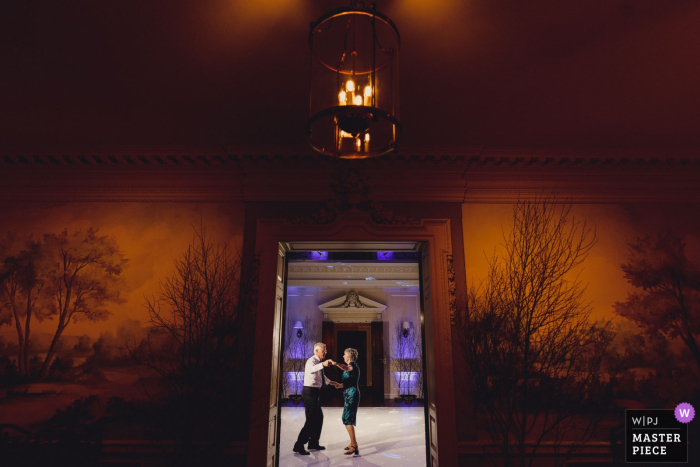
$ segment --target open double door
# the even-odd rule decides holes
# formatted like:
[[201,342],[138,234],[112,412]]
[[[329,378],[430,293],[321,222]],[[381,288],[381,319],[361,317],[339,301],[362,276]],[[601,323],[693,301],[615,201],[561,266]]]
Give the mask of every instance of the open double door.
[[257,219],[255,249],[259,261],[258,302],[256,316],[254,367],[247,463],[248,467],[276,467],[279,455],[281,358],[283,337],[287,253],[293,251],[412,251],[421,253],[421,327],[424,351],[424,384],[426,399],[426,460],[429,467],[437,467],[439,462],[446,466],[457,465],[457,451],[454,380],[452,360],[450,308],[450,293],[455,289],[451,270],[452,248],[450,221],[446,219],[422,220],[419,225],[376,225],[366,213],[346,212],[339,216],[334,223],[326,225],[293,225],[282,219]]
[[[383,402],[385,396],[384,379],[384,367],[386,360],[384,353],[383,322],[379,321],[368,323],[335,323],[331,321],[322,321],[322,340],[327,346],[328,351],[327,358],[341,362],[344,349],[350,347],[357,348],[360,352],[360,358],[359,365],[363,372],[359,383],[363,397],[370,395],[372,400],[376,402]],[[327,375],[335,380],[339,380],[339,375]]]
[[[277,257],[271,375],[270,398],[268,422],[268,436],[266,463],[267,467],[274,467],[278,466],[280,430],[281,431],[279,402],[281,395],[280,381],[283,376],[281,371],[282,347],[284,332],[284,316],[286,291],[287,254],[290,245],[280,242],[277,246]],[[432,326],[428,325],[421,328],[424,345],[424,385],[427,399],[425,419],[426,423],[426,465],[433,467],[438,466],[437,447],[437,412],[432,389],[435,385],[435,373],[430,371],[433,359],[432,351]],[[367,323],[369,327],[367,349],[372,357],[371,368],[372,396],[375,400],[384,398],[384,371],[383,322]],[[431,312],[430,295],[428,252],[423,252],[421,268],[421,323],[429,323],[431,319],[426,319],[426,311]],[[323,322],[323,341],[328,345],[329,349],[336,350],[337,330],[332,322]],[[358,251],[363,248],[363,244],[358,242],[356,246]],[[417,250],[421,248],[421,244],[414,244]],[[350,330],[351,326],[339,326]],[[339,356],[328,355],[337,360]],[[341,246],[347,249],[349,245],[345,244]]]

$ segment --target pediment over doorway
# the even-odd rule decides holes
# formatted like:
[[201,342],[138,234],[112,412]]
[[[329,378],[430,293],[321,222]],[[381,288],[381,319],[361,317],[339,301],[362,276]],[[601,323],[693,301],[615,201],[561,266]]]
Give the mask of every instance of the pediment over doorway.
[[324,319],[338,323],[354,323],[363,322],[382,321],[382,313],[386,310],[387,306],[358,294],[354,291],[348,293],[326,303],[319,305],[319,309],[324,313]]

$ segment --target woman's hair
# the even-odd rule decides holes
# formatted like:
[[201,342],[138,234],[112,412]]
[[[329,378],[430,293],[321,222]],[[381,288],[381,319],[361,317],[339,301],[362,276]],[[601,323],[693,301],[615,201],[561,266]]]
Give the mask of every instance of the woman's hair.
[[347,348],[346,350],[345,348],[344,354],[348,354],[351,360],[352,361],[357,361],[358,355],[358,351],[355,349],[351,348]]

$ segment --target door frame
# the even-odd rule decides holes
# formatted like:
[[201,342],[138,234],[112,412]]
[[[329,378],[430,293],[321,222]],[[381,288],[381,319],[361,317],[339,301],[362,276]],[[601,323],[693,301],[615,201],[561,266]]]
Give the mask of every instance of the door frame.
[[[257,219],[255,253],[259,261],[258,299],[256,317],[254,367],[247,463],[251,467],[269,464],[267,458],[270,442],[277,444],[279,433],[279,417],[271,418],[273,406],[278,412],[280,367],[279,362],[280,355],[272,349],[280,349],[282,334],[275,325],[281,318],[275,306],[279,251],[307,251],[311,250],[354,251],[421,251],[423,255],[422,273],[423,279],[422,288],[425,337],[425,357],[427,388],[426,438],[428,466],[438,467],[438,460],[444,465],[457,465],[457,446],[454,384],[451,337],[451,312],[454,299],[454,281],[451,273],[452,243],[449,219],[423,219],[417,224],[381,225],[374,223],[366,212],[341,212],[332,224],[292,224],[282,219]],[[278,369],[276,377],[271,374],[270,367]]]

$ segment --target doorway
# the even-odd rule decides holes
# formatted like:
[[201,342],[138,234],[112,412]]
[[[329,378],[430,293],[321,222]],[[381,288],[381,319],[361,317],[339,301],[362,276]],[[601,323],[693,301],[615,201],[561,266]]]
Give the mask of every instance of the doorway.
[[[360,406],[358,413],[358,442],[370,443],[363,453],[373,450],[383,460],[396,459],[396,466],[407,458],[425,458],[423,465],[427,465],[428,406],[420,393],[410,404],[394,399],[400,394],[396,382],[406,375],[396,376],[400,365],[392,365],[392,360],[396,360],[393,330],[407,320],[411,321],[411,331],[415,333],[420,346],[418,361],[425,362],[423,318],[421,303],[421,261],[423,256],[420,252],[354,251],[295,251],[286,255],[285,268],[285,292],[283,308],[283,344],[280,354],[283,381],[279,414],[279,456],[284,465],[294,465],[292,446],[305,419],[303,403],[296,403],[284,387],[288,380],[302,380],[299,352],[289,359],[291,346],[304,339],[306,359],[312,355],[312,343],[320,341],[327,345],[327,358],[343,363],[344,349],[352,348],[358,351]],[[340,421],[344,401],[343,391],[330,388],[322,402],[325,422],[321,442],[327,446],[324,456],[343,456],[342,448],[334,449],[327,445],[336,437],[347,437]],[[342,369],[330,367],[323,371],[332,381],[342,381]],[[426,380],[425,365],[419,365],[417,379]],[[376,439],[387,441],[384,446],[371,442]],[[427,384],[416,384],[415,388],[427,387]],[[411,301],[406,297],[413,297],[415,303],[410,307]],[[291,363],[297,365],[293,373]],[[403,417],[400,421],[391,417]]]
[[[359,362],[361,370],[361,390],[366,402],[368,397],[378,406],[385,406],[387,393],[385,389],[385,365],[388,359],[384,339],[384,322],[376,321],[368,324],[358,323],[349,323],[337,324],[330,321],[323,321],[323,342],[328,343],[328,357],[343,363],[343,354],[346,348],[354,348],[359,351]],[[341,375],[337,368],[329,369],[329,377],[335,376],[339,382]]]
[[370,351],[368,347],[368,341],[369,329],[363,330],[344,330],[336,329],[336,351],[337,359],[340,363],[344,363],[343,354],[345,349],[352,348],[359,350],[357,362],[360,368],[365,370],[360,372],[359,384],[361,392],[366,393],[368,387],[372,389],[372,383],[371,376],[368,381],[368,375],[372,374],[371,363],[372,359],[366,358]]
[[449,338],[451,331],[450,311],[454,302],[454,271],[452,267],[452,247],[450,219],[425,219],[416,224],[377,224],[368,213],[359,211],[338,212],[335,221],[329,224],[307,223],[291,223],[283,219],[256,219],[254,250],[259,267],[258,295],[255,332],[256,350],[253,365],[260,370],[252,380],[252,393],[262,395],[269,392],[269,397],[258,397],[252,399],[247,457],[249,467],[261,465],[274,466],[279,464],[280,400],[281,369],[280,362],[286,278],[285,257],[290,253],[316,251],[382,251],[419,252],[421,256],[421,293],[420,302],[424,320],[420,326],[424,339],[427,415],[426,419],[425,438],[427,465],[438,466],[440,461],[445,465],[457,465],[457,452],[454,369],[452,363],[452,351]]

